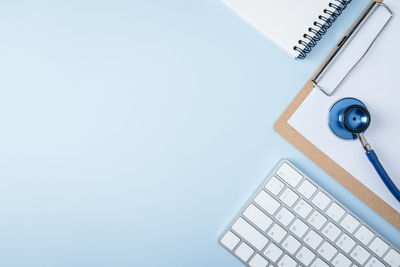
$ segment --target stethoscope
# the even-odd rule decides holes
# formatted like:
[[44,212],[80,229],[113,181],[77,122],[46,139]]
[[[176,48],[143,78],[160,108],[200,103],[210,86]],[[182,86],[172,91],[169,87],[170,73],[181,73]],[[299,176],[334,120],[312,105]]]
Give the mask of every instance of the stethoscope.
[[393,182],[383,167],[373,149],[364,136],[364,132],[368,129],[371,121],[371,117],[369,112],[365,105],[360,100],[353,98],[345,98],[336,102],[331,108],[329,114],[329,126],[333,133],[340,138],[348,140],[352,140],[359,139],[366,152],[367,157],[388,189],[400,203],[400,191]]

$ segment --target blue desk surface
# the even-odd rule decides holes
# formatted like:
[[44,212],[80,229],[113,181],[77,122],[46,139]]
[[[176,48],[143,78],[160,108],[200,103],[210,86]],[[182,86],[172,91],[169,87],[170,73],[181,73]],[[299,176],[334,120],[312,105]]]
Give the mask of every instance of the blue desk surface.
[[76,1],[4,1],[0,3],[0,212],[0,266],[240,266],[239,262],[217,244],[217,237],[244,202],[281,157],[288,158],[391,241],[400,247],[400,233],[274,132],[272,125],[368,1],[354,0],[342,17],[306,60],[294,61],[216,0]]

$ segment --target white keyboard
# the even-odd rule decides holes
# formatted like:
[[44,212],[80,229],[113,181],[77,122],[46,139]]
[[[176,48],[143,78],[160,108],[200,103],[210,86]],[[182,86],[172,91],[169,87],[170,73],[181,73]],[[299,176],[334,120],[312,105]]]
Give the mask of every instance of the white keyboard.
[[324,190],[287,160],[282,160],[242,209],[219,239],[219,243],[246,265],[254,267],[269,266],[311,266],[315,267],[334,266],[383,266],[400,267],[400,252],[395,247],[328,193]]

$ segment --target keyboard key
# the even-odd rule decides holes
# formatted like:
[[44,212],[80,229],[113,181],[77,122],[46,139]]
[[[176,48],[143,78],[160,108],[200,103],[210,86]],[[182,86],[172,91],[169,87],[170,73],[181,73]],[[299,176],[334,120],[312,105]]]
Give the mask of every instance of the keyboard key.
[[393,249],[391,249],[386,255],[384,258],[384,259],[390,266],[395,267],[400,267],[400,254]]
[[295,216],[289,210],[284,207],[275,215],[276,218],[282,225],[287,226],[288,226]]
[[303,176],[299,173],[293,168],[288,164],[285,161],[280,167],[276,173],[284,180],[293,187],[296,187],[298,183],[302,180]]
[[370,254],[369,252],[359,245],[357,245],[357,247],[351,252],[350,256],[360,264],[363,265],[368,258],[369,258]]
[[263,190],[259,192],[254,201],[259,205],[267,212],[271,215],[273,215],[279,207],[280,205],[280,203],[267,193]]
[[247,262],[249,258],[253,255],[254,251],[251,247],[246,244],[247,243],[242,242],[236,250],[235,253],[237,256],[245,262]]
[[282,250],[273,243],[270,243],[267,247],[263,254],[270,260],[273,262],[277,262],[275,261],[280,257],[283,252]]
[[297,236],[300,238],[302,238],[305,233],[309,228],[306,224],[299,219],[296,219],[290,227],[289,229]]
[[270,218],[263,212],[254,205],[250,204],[248,208],[242,214],[263,231],[266,231],[271,224],[272,224],[273,220]]
[[388,249],[389,247],[381,238],[377,237],[376,237],[372,243],[371,243],[369,247],[377,256],[382,257]]
[[307,248],[303,246],[298,253],[297,252],[296,258],[306,266],[308,266],[315,257],[315,255],[312,251]]
[[295,203],[298,198],[298,195],[292,190],[288,188],[287,187],[281,195],[280,198],[284,203],[290,207]]
[[313,197],[312,203],[318,207],[319,209],[323,210],[327,207],[331,200],[327,195],[320,191]]
[[300,186],[299,186],[298,190],[302,195],[308,199],[312,196],[317,189],[313,184],[306,180],[305,181],[304,180]]
[[353,217],[352,215],[348,214],[347,214],[341,222],[340,225],[347,231],[352,234],[354,231],[359,225],[360,224],[358,220]]
[[336,245],[344,251],[345,253],[349,253],[352,248],[353,248],[356,243],[353,239],[346,234],[344,234],[337,240]]
[[258,254],[257,254],[250,260],[249,265],[249,266],[254,267],[266,267],[268,265],[268,261],[264,258]]
[[367,245],[371,240],[374,236],[374,233],[367,228],[363,225],[357,230],[354,236],[365,245]]
[[310,216],[308,219],[308,222],[314,227],[318,230],[320,230],[323,225],[324,225],[327,220],[321,213],[315,210],[314,211]]
[[282,243],[283,248],[285,248],[290,254],[294,255],[294,254],[297,250],[300,247],[301,243],[291,235],[288,235],[284,241]]
[[333,266],[342,267],[349,267],[352,263],[352,261],[341,253],[339,253],[333,260],[332,262]]
[[374,257],[372,257],[365,266],[368,267],[384,267],[385,265],[380,261]]
[[277,224],[274,224],[270,230],[269,229],[268,235],[278,243],[283,239],[287,232],[287,231],[282,228],[282,227]]
[[312,210],[313,209],[312,206],[302,199],[295,205],[294,210],[297,214],[299,214],[304,220]]
[[337,249],[327,242],[325,240],[324,242],[320,247],[318,250],[318,253],[329,262],[336,253],[337,251]]
[[304,239],[305,243],[311,247],[311,248],[315,250],[323,240],[323,238],[318,234],[315,231],[311,230],[307,233],[307,234]]
[[336,222],[338,222],[342,217],[345,213],[345,210],[338,205],[339,204],[333,203],[328,209],[326,212],[326,214]]
[[324,262],[324,261],[319,258],[317,258],[311,266],[312,267],[329,267],[329,265]]
[[237,219],[237,221],[232,225],[232,229],[238,233],[241,236],[249,243],[259,250],[262,250],[268,242],[269,240],[256,229],[242,218],[241,217]]
[[230,250],[234,250],[232,249],[239,243],[240,239],[240,238],[235,235],[235,234],[230,231],[228,231],[221,239],[221,243],[227,248]]
[[284,183],[279,180],[279,179],[274,176],[273,175],[265,186],[266,189],[272,193],[277,196],[281,191],[284,187]]
[[285,254],[279,262],[278,265],[280,267],[296,267],[297,265],[296,261],[291,258],[290,256],[286,255]]
[[325,235],[329,240],[333,241],[338,237],[341,232],[341,230],[331,222],[329,222],[322,231],[323,235]]

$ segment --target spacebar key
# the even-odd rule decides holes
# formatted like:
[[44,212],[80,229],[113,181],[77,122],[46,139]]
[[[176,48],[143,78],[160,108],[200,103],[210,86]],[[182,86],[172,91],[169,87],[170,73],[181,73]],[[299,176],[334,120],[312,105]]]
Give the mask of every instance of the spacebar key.
[[256,229],[246,221],[243,218],[239,217],[237,221],[233,224],[232,229],[238,233],[241,236],[249,243],[259,250],[262,250],[268,242],[268,239],[263,235]]

